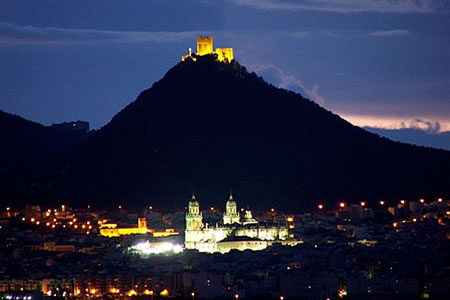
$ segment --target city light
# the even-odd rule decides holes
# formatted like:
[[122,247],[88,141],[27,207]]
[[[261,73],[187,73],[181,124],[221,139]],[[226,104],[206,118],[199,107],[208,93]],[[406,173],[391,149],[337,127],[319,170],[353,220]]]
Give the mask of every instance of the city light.
[[425,201],[424,197],[423,199],[422,197],[419,201],[421,201],[419,202],[423,204]]
[[345,203],[344,202],[340,202],[339,204],[340,208],[345,208]]
[[161,254],[165,253],[169,254],[171,253],[175,254],[180,253],[183,251],[183,246],[179,244],[175,244],[168,242],[151,243],[148,241],[144,242],[142,242],[135,245],[131,247],[132,249],[137,251],[143,254]]
[[400,200],[400,204],[404,205],[406,202],[405,200]]
[[442,198],[438,198],[438,202],[440,203],[444,200]]
[[361,204],[360,205],[363,207],[367,206],[365,205],[367,204],[363,201],[359,203]]
[[234,295],[235,299],[239,299],[239,294],[236,294]]
[[381,205],[385,205],[385,200],[384,202],[383,200],[378,203]]
[[325,207],[324,206],[323,204],[319,204],[318,207],[319,210],[321,210]]
[[164,290],[160,292],[160,296],[167,297],[169,296],[169,290],[168,289],[164,289]]

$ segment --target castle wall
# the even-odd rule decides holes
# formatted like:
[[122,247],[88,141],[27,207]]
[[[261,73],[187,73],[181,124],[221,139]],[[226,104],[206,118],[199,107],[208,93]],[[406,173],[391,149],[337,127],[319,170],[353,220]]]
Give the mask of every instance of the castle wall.
[[222,62],[231,62],[234,58],[233,52],[233,48],[216,48],[215,52],[218,56],[218,58],[217,59]]

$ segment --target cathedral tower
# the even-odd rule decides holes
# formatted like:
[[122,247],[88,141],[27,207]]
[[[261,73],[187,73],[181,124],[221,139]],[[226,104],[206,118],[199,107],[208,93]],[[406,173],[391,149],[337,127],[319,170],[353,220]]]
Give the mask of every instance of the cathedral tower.
[[237,211],[237,205],[231,193],[229,199],[226,203],[226,208],[225,212],[223,216],[223,223],[224,225],[229,224],[240,223],[240,216],[238,212]]
[[196,199],[194,194],[188,204],[188,211],[186,215],[186,231],[195,230],[201,230],[203,226],[202,221],[202,215],[200,211],[199,203]]
[[196,199],[194,194],[188,204],[188,210],[186,214],[185,245],[186,249],[196,249],[196,243],[201,241],[203,236],[202,230],[203,228],[202,214],[200,211],[199,203]]

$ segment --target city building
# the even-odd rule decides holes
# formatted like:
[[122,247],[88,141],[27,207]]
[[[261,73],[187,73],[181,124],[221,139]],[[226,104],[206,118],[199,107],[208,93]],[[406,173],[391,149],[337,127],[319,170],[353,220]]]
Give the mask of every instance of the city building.
[[138,218],[138,222],[137,227],[118,227],[118,223],[102,223],[100,226],[100,235],[107,237],[117,237],[125,235],[145,235],[150,234],[154,237],[165,237],[172,236],[180,234],[172,228],[168,228],[163,231],[156,231],[147,227],[147,222],[146,218]]
[[185,249],[195,249],[201,252],[207,252],[212,253],[216,252],[225,253],[234,249],[239,250],[261,250],[275,243],[293,246],[299,243],[289,233],[288,225],[284,223],[274,222],[259,222],[254,218],[250,209],[246,209],[244,217],[241,217],[238,211],[236,202],[231,194],[227,202],[222,223],[210,224],[203,222],[203,218],[199,203],[193,195],[188,205],[188,210],[186,214]]

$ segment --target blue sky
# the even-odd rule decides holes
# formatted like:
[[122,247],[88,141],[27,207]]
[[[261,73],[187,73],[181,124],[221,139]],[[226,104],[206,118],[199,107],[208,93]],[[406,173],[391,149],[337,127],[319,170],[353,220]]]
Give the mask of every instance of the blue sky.
[[438,122],[440,131],[450,131],[450,3],[444,0],[231,0],[63,0],[0,0],[0,109],[45,124],[79,119],[90,121],[93,128],[99,128],[110,120],[112,116],[137,97],[140,92],[162,77],[169,68],[177,63],[190,46],[194,48],[196,35],[213,35],[216,47],[233,47],[238,61],[276,85],[297,91],[328,109],[361,126],[374,126],[386,128],[417,128],[419,119],[425,124]]

